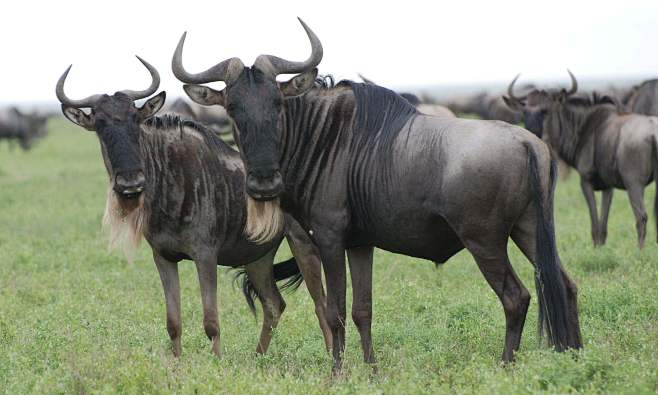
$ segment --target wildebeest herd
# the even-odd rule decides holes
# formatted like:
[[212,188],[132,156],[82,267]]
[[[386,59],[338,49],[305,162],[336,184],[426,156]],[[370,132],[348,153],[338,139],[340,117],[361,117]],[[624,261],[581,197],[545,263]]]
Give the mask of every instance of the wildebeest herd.
[[[202,295],[205,331],[217,356],[221,352],[217,302],[217,265],[243,268],[243,290],[252,310],[255,296],[263,308],[263,325],[256,352],[266,352],[285,305],[276,282],[288,278],[287,286],[295,286],[303,278],[315,304],[315,311],[336,373],[340,372],[345,345],[347,256],[353,292],[352,317],[360,335],[365,363],[377,363],[371,336],[373,251],[375,247],[441,264],[463,249],[468,250],[504,308],[506,330],[502,361],[511,362],[518,350],[531,295],[511,266],[506,247],[510,237],[534,267],[540,331],[557,351],[583,348],[575,282],[569,277],[557,251],[553,207],[558,158],[577,170],[590,211],[594,245],[606,243],[608,213],[614,188],[627,189],[635,215],[639,246],[644,246],[647,218],[643,203],[644,187],[658,176],[658,117],[657,83],[649,80],[620,99],[596,94],[579,95],[575,76],[570,89],[546,90],[527,85],[517,93],[512,80],[506,97],[477,96],[471,103],[447,103],[448,108],[424,105],[412,94],[399,94],[364,79],[365,83],[344,81],[334,84],[317,76],[324,49],[316,34],[300,19],[312,46],[308,60],[297,62],[261,54],[250,67],[237,58],[226,59],[200,73],[189,72],[183,65],[184,33],[173,54],[171,69],[191,101],[217,110],[215,118],[181,101],[165,107],[166,92],[156,93],[161,78],[156,68],[139,58],[151,75],[151,85],[143,91],[126,90],[71,100],[63,91],[70,66],[58,80],[55,91],[67,119],[98,135],[109,184],[104,220],[112,243],[121,245],[129,256],[143,236],[149,244],[164,288],[168,330],[175,356],[181,355],[181,310],[178,262],[187,259],[195,261]],[[295,258],[274,265],[274,255],[285,236]],[[230,129],[239,152],[218,137],[223,128]],[[457,118],[454,113],[477,113],[483,120]],[[604,191],[600,218],[593,194]],[[221,92],[203,84],[220,81],[227,85]],[[279,83],[277,75],[294,74],[292,79]],[[170,114],[156,115],[164,106]],[[139,108],[134,102],[147,99]]]

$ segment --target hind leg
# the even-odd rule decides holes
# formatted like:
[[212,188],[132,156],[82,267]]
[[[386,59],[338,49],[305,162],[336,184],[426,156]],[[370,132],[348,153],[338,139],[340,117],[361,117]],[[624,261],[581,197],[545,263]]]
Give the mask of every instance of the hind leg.
[[[514,242],[530,262],[536,267],[536,230],[537,228],[535,210],[531,206],[515,225],[512,231],[511,236]],[[560,265],[561,274],[566,286],[568,305],[568,315],[570,332],[569,335],[569,343],[572,348],[582,348],[582,343],[579,324],[577,297],[577,286],[568,275],[562,265]]]
[[505,345],[502,357],[503,362],[513,361],[515,352],[519,349],[521,337],[530,300],[530,295],[517,276],[512,267],[507,254],[507,235],[504,239],[488,236],[501,234],[499,232],[485,231],[480,230],[477,234],[473,231],[474,237],[462,237],[465,246],[473,256],[481,272],[502,303],[506,319],[506,326]]
[[324,339],[326,348],[329,353],[332,349],[332,337],[330,329],[326,319],[326,298],[322,281],[322,271],[321,262],[317,250],[301,226],[289,216],[285,216],[288,227],[286,235],[289,244],[304,279],[306,286],[315,306],[315,311]]
[[264,354],[267,350],[271,341],[273,331],[277,326],[281,316],[285,308],[285,303],[275,283],[273,275],[273,261],[276,250],[276,248],[263,257],[256,261],[245,266],[248,277],[256,290],[263,309],[263,323],[259,342],[256,351],[259,354]]

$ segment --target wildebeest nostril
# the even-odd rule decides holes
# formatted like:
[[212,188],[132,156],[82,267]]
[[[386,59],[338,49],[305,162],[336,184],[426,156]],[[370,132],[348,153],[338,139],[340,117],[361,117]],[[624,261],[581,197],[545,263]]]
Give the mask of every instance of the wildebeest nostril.
[[126,196],[139,194],[143,191],[145,183],[145,179],[144,175],[142,171],[131,172],[121,173],[117,174],[115,181],[114,188],[116,192]]
[[259,177],[255,172],[250,172],[247,177],[246,184],[248,193],[253,197],[257,199],[267,199],[276,197],[283,189],[283,183],[281,173],[277,170],[264,177],[262,176]]

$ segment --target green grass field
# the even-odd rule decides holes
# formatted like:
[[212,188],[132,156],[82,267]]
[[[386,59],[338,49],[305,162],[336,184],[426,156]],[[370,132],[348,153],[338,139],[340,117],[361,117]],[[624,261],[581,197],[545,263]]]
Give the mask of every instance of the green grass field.
[[[182,261],[183,355],[178,361],[170,354],[161,284],[146,243],[131,266],[118,254],[108,252],[100,226],[107,184],[96,136],[63,120],[51,121],[51,134],[30,152],[9,151],[6,144],[0,144],[0,392],[11,394],[36,393],[343,393],[505,393],[564,392],[650,394],[658,392],[658,253],[654,215],[650,215],[648,246],[641,252],[637,249],[633,216],[625,193],[617,190],[612,209],[607,246],[595,250],[591,245],[589,219],[575,173],[558,187],[556,199],[557,235],[562,260],[579,286],[580,316],[585,349],[577,355],[555,353],[540,344],[536,332],[537,311],[532,267],[510,243],[512,263],[533,296],[519,356],[513,365],[503,367],[499,362],[504,336],[504,314],[499,303],[468,253],[462,252],[442,266],[378,250],[375,261],[373,337],[380,370],[375,376],[361,361],[361,351],[355,326],[349,321],[345,374],[335,381],[330,378],[331,359],[325,351],[310,297],[303,286],[296,294],[284,295],[288,306],[266,357],[256,357],[255,349],[261,321],[252,317],[228,270],[220,268],[219,295],[223,358],[214,358],[202,327],[202,310],[194,264]],[[646,207],[653,207],[654,185],[646,192]]]

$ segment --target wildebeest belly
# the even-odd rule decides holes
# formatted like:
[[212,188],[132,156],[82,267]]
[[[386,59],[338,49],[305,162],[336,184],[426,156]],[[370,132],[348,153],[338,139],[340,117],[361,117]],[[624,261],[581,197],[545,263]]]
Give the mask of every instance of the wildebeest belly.
[[361,229],[355,229],[351,234],[348,240],[348,247],[363,245],[373,245],[379,248],[392,252],[429,260],[439,263],[444,263],[464,247],[454,231],[443,217],[423,212],[401,210],[382,218],[375,224],[367,225]]

